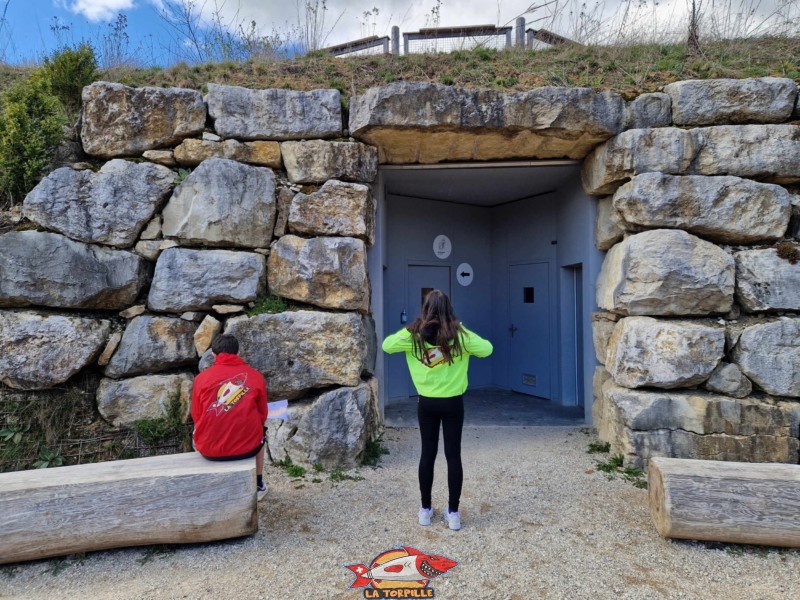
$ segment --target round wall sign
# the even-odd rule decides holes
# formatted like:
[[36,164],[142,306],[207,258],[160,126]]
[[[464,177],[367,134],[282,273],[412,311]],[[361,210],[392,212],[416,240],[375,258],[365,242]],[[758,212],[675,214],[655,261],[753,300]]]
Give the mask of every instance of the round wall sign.
[[472,283],[474,276],[474,271],[469,263],[462,263],[458,265],[456,273],[458,283],[463,286],[468,286]]
[[433,250],[436,256],[440,259],[445,259],[449,257],[452,251],[452,245],[450,240],[447,236],[442,234],[437,236],[434,241],[433,246]]

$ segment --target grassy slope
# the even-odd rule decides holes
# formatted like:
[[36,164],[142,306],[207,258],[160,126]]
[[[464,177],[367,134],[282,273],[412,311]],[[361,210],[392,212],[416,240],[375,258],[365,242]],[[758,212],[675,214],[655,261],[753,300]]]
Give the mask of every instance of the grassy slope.
[[[256,88],[280,88],[306,90],[317,88],[336,88],[346,95],[357,94],[370,87],[397,81],[424,81],[464,87],[490,88],[511,91],[550,85],[563,86],[579,86],[614,90],[629,96],[657,90],[666,83],[679,80],[729,77],[738,78],[764,76],[788,77],[800,81],[800,38],[763,38],[708,43],[699,56],[689,55],[685,45],[654,45],[618,47],[566,47],[537,51],[497,51],[482,49],[445,54],[335,58],[317,53],[291,61],[252,60],[241,63],[214,63],[192,66],[181,64],[168,68],[119,69],[101,74],[102,78],[135,86],[174,86],[201,89],[208,82],[212,82]],[[0,67],[0,89],[25,74],[25,68]]]

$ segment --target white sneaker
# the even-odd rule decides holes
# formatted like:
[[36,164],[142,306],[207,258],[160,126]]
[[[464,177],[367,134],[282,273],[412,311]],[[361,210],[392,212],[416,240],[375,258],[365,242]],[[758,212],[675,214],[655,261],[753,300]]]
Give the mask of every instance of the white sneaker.
[[262,484],[262,486],[258,487],[257,485],[257,502],[259,502],[266,496],[267,492],[267,488],[266,484]]
[[427,509],[420,507],[418,517],[419,524],[423,526],[429,526],[431,523],[431,519],[434,512],[432,507]]
[[450,530],[460,530],[461,526],[460,517],[460,513],[458,512],[451,513],[447,507],[444,512],[444,520]]

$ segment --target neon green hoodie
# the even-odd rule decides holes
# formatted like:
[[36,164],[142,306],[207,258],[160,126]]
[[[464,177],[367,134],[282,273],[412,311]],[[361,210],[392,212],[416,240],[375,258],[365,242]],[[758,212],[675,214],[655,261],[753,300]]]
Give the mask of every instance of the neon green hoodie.
[[[487,357],[492,353],[493,347],[491,343],[462,326],[463,332],[460,343],[465,352],[458,356],[454,356],[451,365],[444,361],[429,366],[413,355],[413,341],[411,333],[405,328],[387,337],[382,344],[383,351],[389,354],[400,352],[405,352],[410,375],[417,391],[422,396],[438,398],[446,398],[463,394],[468,384],[467,373],[470,354],[479,357]],[[436,347],[426,343],[426,348],[434,351],[431,356],[435,362]]]

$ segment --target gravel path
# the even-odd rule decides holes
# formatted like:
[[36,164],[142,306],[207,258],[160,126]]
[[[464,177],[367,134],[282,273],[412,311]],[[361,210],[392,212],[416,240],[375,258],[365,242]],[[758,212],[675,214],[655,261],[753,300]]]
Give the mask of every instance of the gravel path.
[[415,524],[418,504],[416,477],[417,429],[387,429],[383,443],[390,451],[378,469],[364,468],[351,472],[365,478],[361,481],[313,482],[310,473],[302,481],[292,480],[277,468],[268,467],[269,495],[261,504],[260,531],[252,537],[220,543],[164,548],[136,548],[87,554],[86,559],[49,560],[0,567],[0,598],[131,599],[204,598],[249,599],[364,598],[361,590],[347,590],[354,577],[342,565],[368,562],[382,552],[405,544],[459,561],[459,566],[432,582],[436,598],[519,599],[714,598],[736,599],[797,598],[800,593],[800,550],[764,549],[670,541],[659,538],[650,520],[646,492],[620,479],[609,480],[594,469],[595,458],[585,452],[591,438],[581,429],[566,427],[466,428],[464,434],[465,484],[461,510],[464,528],[457,533],[447,530],[440,518],[446,495],[444,456],[440,450],[434,493],[435,521],[426,529]]

